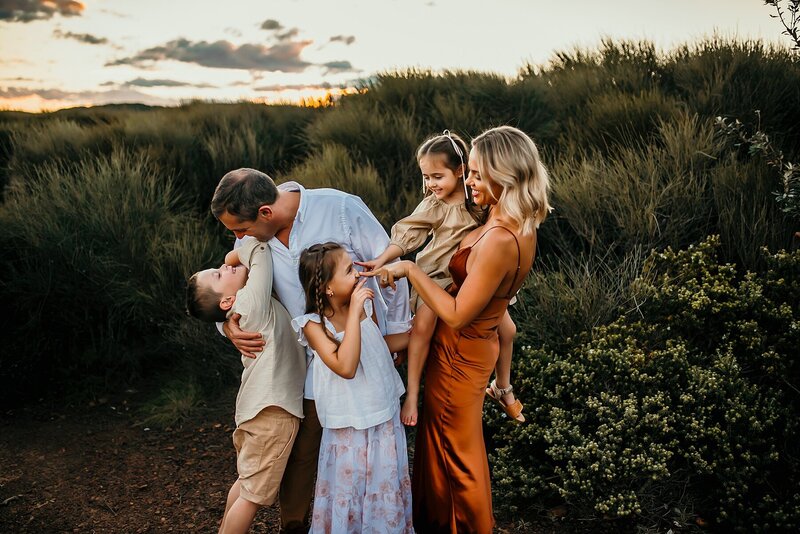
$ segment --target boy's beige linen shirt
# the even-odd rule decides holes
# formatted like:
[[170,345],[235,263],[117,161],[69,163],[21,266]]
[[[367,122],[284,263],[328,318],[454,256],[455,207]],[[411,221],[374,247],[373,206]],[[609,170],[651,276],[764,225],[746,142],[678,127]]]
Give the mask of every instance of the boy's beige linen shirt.
[[245,331],[261,333],[266,344],[263,350],[254,359],[241,356],[244,368],[237,398],[235,420],[238,425],[253,418],[266,406],[277,406],[298,417],[303,417],[302,405],[306,368],[306,350],[298,343],[291,325],[291,318],[283,305],[272,296],[273,270],[271,251],[268,244],[254,239],[244,241],[238,250],[241,263],[249,269],[248,278],[244,287],[237,292],[235,302],[229,314],[241,313],[240,326]]
[[[478,225],[467,210],[463,202],[448,204],[437,199],[434,195],[430,194],[425,197],[412,214],[400,220],[392,227],[390,243],[402,249],[404,255],[422,246],[430,233],[432,238],[425,248],[418,253],[415,260],[418,266],[442,288],[446,288],[452,281],[448,268],[448,263],[464,237]],[[418,296],[412,288],[411,303],[412,309],[416,310]]]

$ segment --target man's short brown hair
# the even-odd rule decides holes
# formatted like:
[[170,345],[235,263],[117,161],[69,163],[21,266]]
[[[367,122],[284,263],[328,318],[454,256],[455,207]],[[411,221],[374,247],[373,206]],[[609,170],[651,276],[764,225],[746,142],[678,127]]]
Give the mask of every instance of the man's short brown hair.
[[266,173],[250,168],[241,168],[229,172],[221,179],[215,190],[211,203],[212,214],[218,219],[226,212],[242,221],[252,221],[256,219],[260,206],[273,204],[277,198],[278,191],[274,182]]

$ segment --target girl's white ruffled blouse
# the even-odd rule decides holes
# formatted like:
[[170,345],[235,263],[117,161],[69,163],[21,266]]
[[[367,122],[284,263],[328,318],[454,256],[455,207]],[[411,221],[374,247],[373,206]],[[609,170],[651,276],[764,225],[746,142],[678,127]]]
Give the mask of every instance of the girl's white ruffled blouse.
[[[399,409],[399,398],[405,391],[402,380],[394,366],[392,358],[382,334],[373,320],[372,300],[366,300],[364,307],[367,316],[361,323],[361,350],[360,361],[354,378],[346,379],[331,371],[315,352],[310,365],[314,366],[313,373],[313,386],[317,412],[322,428],[347,428],[365,429],[390,420]],[[310,313],[292,319],[292,326],[298,333],[298,341],[305,346],[309,346],[302,329],[310,321],[321,323],[319,314]],[[340,341],[344,338],[344,332],[338,332],[328,319],[324,317],[324,326]]]

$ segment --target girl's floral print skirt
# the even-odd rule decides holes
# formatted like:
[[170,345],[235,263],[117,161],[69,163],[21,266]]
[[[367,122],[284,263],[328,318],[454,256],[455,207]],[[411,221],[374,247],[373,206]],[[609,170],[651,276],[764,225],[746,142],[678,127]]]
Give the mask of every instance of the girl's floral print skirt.
[[412,533],[412,504],[405,431],[400,421],[398,409],[392,419],[368,429],[358,430],[353,428],[333,429],[323,428],[314,500],[311,533]]

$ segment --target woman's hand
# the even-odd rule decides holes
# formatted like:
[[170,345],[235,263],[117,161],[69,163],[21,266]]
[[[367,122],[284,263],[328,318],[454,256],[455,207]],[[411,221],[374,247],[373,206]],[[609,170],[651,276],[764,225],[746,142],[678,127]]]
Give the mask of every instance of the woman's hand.
[[265,343],[260,333],[256,332],[247,332],[240,329],[239,324],[240,314],[233,314],[228,321],[223,323],[223,330],[227,338],[230,339],[236,348],[244,357],[255,358],[257,353],[263,350]]
[[374,293],[372,289],[364,286],[366,279],[359,279],[359,280],[351,296],[349,310],[351,314],[356,314],[359,319],[364,306],[365,300],[374,298]]
[[408,276],[408,272],[410,265],[410,261],[405,260],[389,264],[381,268],[375,270],[361,272],[360,276],[378,277],[379,286],[384,287],[390,286],[392,289],[396,289],[395,281]]

